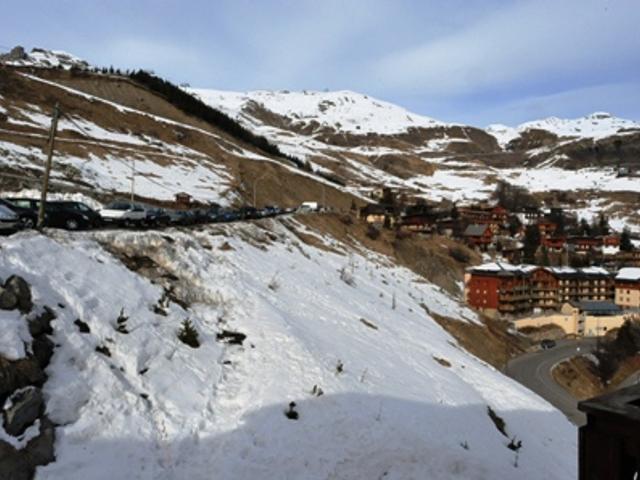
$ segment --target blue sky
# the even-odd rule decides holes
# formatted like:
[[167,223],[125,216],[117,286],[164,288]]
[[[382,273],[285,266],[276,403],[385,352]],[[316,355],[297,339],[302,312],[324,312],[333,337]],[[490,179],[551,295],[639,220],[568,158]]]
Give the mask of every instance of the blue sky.
[[607,111],[624,118],[640,120],[640,0],[279,0],[191,0],[3,0],[0,45],[5,49],[17,44],[63,50],[76,54],[94,64],[127,68],[150,68],[176,82],[194,86],[234,90],[269,89],[351,89],[397,103],[413,111],[442,120],[485,126],[491,123],[515,124],[545,116],[576,117],[596,111]]

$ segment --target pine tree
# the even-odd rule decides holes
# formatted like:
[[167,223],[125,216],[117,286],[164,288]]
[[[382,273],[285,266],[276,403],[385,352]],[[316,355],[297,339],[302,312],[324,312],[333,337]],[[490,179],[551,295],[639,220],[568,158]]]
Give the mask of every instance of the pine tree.
[[620,240],[620,250],[625,252],[629,252],[633,251],[634,248],[632,243],[629,229],[625,226],[621,235]]
[[524,261],[527,263],[535,263],[535,254],[540,244],[541,239],[539,229],[537,225],[529,225],[526,229],[525,234],[524,245],[523,249]]
[[189,319],[185,319],[181,325],[181,329],[178,334],[178,337],[180,341],[193,348],[198,348],[200,345],[199,339],[199,335],[197,331],[192,323]]

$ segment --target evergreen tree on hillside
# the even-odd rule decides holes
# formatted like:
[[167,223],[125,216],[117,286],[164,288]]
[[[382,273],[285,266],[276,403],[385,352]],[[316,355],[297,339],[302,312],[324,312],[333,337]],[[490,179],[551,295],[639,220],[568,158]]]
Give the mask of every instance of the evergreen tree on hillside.
[[526,263],[535,263],[535,255],[538,248],[540,244],[541,240],[539,229],[537,225],[528,225],[525,231],[525,235],[523,251],[524,261]]
[[621,235],[620,240],[620,250],[626,252],[630,252],[634,249],[633,245],[631,241],[631,237],[629,229],[625,226]]
[[605,236],[610,234],[610,228],[608,220],[606,216],[602,213],[601,213],[599,217],[598,222],[600,232],[600,235],[605,235]]

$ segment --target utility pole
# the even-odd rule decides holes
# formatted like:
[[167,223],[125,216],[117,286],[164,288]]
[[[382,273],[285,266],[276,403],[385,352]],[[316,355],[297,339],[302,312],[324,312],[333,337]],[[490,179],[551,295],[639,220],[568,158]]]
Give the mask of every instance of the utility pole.
[[266,175],[266,173],[262,175],[254,180],[253,185],[253,207],[256,208],[257,208],[256,202],[257,198],[257,185],[259,181],[263,179]]
[[132,158],[131,169],[131,187],[130,200],[132,204],[134,203],[135,191],[135,158]]
[[45,213],[45,206],[47,197],[50,173],[52,165],[52,159],[59,115],[60,115],[59,105],[57,102],[54,107],[53,115],[50,128],[48,140],[47,157],[45,165],[39,210],[37,228],[42,229],[44,225]]

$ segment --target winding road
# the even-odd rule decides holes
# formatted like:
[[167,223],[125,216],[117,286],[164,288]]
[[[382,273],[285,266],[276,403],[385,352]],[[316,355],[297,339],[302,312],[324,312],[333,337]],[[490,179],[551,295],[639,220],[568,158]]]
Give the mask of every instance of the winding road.
[[578,426],[584,425],[586,421],[585,415],[577,409],[577,400],[554,380],[551,371],[554,365],[574,356],[589,352],[593,350],[597,342],[595,338],[585,338],[576,340],[559,340],[556,346],[550,349],[527,353],[512,360],[508,363],[505,373],[512,378],[544,398],[555,406],[565,414],[571,422]]

